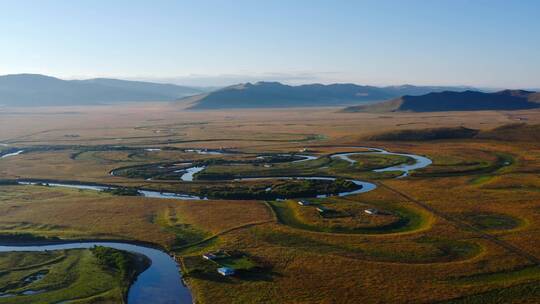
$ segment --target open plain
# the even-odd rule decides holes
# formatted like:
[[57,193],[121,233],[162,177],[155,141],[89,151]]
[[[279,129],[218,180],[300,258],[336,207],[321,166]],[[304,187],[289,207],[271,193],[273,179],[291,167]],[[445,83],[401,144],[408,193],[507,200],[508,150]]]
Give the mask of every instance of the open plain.
[[[537,303],[540,299],[540,176],[540,142],[533,140],[540,120],[540,110],[418,113],[341,113],[336,108],[224,111],[187,111],[174,104],[129,105],[24,109],[7,107],[0,112],[0,138],[2,155],[23,151],[0,159],[0,233],[3,241],[115,240],[152,244],[175,255],[195,303]],[[372,136],[403,130],[423,130],[458,127],[474,128],[486,137],[401,141],[374,140]],[[434,163],[398,179],[402,172],[373,172],[378,168],[411,163],[408,157],[369,153],[368,147],[425,156]],[[220,263],[238,268],[237,276],[221,277],[216,272],[217,264],[200,258],[203,253],[220,251],[231,255]],[[357,179],[374,184],[376,189],[352,195],[319,197],[324,190],[336,193],[348,187],[348,179]],[[189,194],[207,199],[167,199],[136,195],[132,189]],[[102,185],[123,191],[97,191],[53,186],[57,183]],[[329,176],[338,178],[332,182],[274,178],[286,176],[302,177]],[[190,180],[182,179],[191,163],[206,167]],[[0,292],[32,290],[32,285],[3,284]],[[343,152],[364,152],[350,156],[354,163],[331,156]],[[85,252],[73,252],[73,259],[87,259]],[[13,257],[0,253],[0,261],[7,264]],[[310,201],[307,207],[296,203],[304,196]],[[503,139],[496,138],[500,127],[505,125]],[[50,292],[31,295],[45,298]],[[27,259],[58,259],[38,256]],[[33,182],[22,186],[18,181]]]

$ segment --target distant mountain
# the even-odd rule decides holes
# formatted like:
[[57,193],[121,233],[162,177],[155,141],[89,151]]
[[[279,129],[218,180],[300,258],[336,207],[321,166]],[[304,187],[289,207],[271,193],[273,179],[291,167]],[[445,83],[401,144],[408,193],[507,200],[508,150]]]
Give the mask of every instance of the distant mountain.
[[328,85],[318,84],[312,84],[293,86],[282,84],[278,82],[258,82],[241,84],[228,87],[208,93],[181,99],[180,101],[187,105],[189,109],[221,109],[299,107],[318,106],[338,106],[349,105],[361,102],[381,101],[407,94],[424,94],[429,92],[449,90],[449,87],[419,87],[410,85],[385,87],[365,86],[353,84],[332,84]]
[[512,110],[540,108],[540,94],[533,92],[521,90],[508,90],[492,93],[485,93],[471,90],[460,92],[449,91],[430,93],[419,96],[412,96],[408,95],[376,104],[352,106],[344,109],[343,112],[402,112],[406,111],[413,112],[456,111],[498,110]]
[[65,80],[37,74],[0,75],[0,105],[15,106],[81,105],[107,103],[135,101],[172,101],[183,97],[202,93],[202,89],[175,85],[101,78],[84,80]]

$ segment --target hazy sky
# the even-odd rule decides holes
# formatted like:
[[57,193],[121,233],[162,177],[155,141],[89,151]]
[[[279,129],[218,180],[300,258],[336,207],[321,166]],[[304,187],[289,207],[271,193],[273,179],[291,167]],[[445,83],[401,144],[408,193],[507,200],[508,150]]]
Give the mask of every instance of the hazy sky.
[[17,73],[40,73],[65,78],[81,78],[98,76],[162,80],[188,84],[219,85],[258,80],[275,80],[293,83],[330,82],[352,82],[364,84],[433,84],[536,88],[540,87],[540,1],[457,0],[335,1],[328,0],[284,1],[204,1],[66,0],[0,1],[0,74]]

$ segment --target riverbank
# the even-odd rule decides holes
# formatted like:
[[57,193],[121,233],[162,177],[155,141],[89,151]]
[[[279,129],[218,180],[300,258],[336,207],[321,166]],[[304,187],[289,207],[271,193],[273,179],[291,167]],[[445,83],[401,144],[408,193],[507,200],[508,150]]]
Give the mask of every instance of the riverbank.
[[134,253],[145,257],[150,260],[148,267],[137,275],[134,275],[132,283],[128,289],[127,304],[150,303],[175,303],[182,304],[187,303],[186,300],[191,298],[189,290],[181,284],[181,273],[176,262],[170,255],[163,251],[148,247],[120,242],[99,242],[77,241],[71,240],[62,244],[57,241],[51,242],[47,245],[44,244],[38,245],[23,244],[6,246],[0,245],[0,252],[22,252],[63,250],[87,248],[92,248],[96,246],[101,246]]

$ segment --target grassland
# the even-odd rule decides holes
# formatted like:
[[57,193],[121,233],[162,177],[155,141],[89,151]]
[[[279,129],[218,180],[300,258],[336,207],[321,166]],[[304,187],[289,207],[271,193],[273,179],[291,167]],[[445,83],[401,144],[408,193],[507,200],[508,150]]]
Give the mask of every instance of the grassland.
[[[203,179],[189,183],[167,178],[147,181],[143,177],[112,176],[108,173],[116,168],[196,161],[210,164],[206,172],[234,176],[324,175],[369,180],[378,184],[377,190],[344,198],[314,199],[314,206],[300,206],[293,200],[283,202],[248,200],[172,201],[39,186],[0,186],[0,233],[4,235],[23,234],[70,239],[111,239],[150,242],[178,254],[190,287],[198,303],[438,303],[535,303],[539,301],[537,260],[540,256],[540,205],[540,147],[537,141],[526,140],[535,128],[502,128],[503,134],[494,128],[517,122],[540,123],[540,111],[480,112],[473,116],[467,113],[338,113],[333,109],[238,111],[184,112],[162,105],[140,106],[107,106],[57,110],[41,109],[0,113],[1,141],[29,152],[0,160],[0,179],[25,178],[71,180],[176,191],[195,192],[205,187],[232,187],[233,183]],[[397,174],[373,174],[370,169],[410,161],[400,157],[384,157],[366,154],[353,156],[355,164],[329,157],[334,153],[360,151],[352,146],[376,146],[392,151],[425,155],[434,161],[432,166],[414,172],[409,178],[393,179]],[[457,128],[462,126],[479,131],[484,137],[406,141],[369,140],[371,135],[413,129]],[[249,269],[226,279],[215,273],[217,264],[202,260],[201,254],[219,250],[239,253],[242,258],[223,263]],[[317,155],[320,159],[297,163],[277,162],[268,168],[251,162],[259,155],[276,155],[286,153]],[[206,155],[183,151],[191,148],[224,149],[239,152],[226,155]],[[323,217],[316,210],[316,205],[336,210],[335,216]],[[262,187],[268,182],[244,181],[243,186]],[[363,211],[368,208],[380,209],[384,214],[369,216]],[[40,150],[36,148],[52,145],[59,148]],[[220,158],[235,165],[219,163]],[[162,151],[146,151],[158,147]]]
[[141,259],[125,252],[118,252],[118,255],[123,257],[127,261],[126,265],[133,265],[125,269],[120,269],[113,265],[107,265],[90,249],[67,250],[36,252],[22,252],[0,253],[0,263],[2,271],[0,278],[0,288],[2,295],[0,303],[55,303],[74,299],[76,303],[124,303],[126,298],[129,285],[135,276],[145,268],[144,263]]
[[[323,199],[311,200],[313,205],[309,206],[299,206],[296,201],[292,200],[284,201],[273,201],[269,202],[277,216],[280,223],[294,228],[312,231],[334,233],[384,234],[409,231],[413,231],[417,229],[422,229],[429,225],[430,220],[430,216],[421,210],[390,203],[389,201],[365,202],[354,201],[343,199],[332,198],[328,199]],[[317,211],[316,208],[322,206],[332,211],[332,214],[326,216]],[[375,208],[379,213],[374,215],[366,214],[365,209]]]

